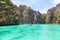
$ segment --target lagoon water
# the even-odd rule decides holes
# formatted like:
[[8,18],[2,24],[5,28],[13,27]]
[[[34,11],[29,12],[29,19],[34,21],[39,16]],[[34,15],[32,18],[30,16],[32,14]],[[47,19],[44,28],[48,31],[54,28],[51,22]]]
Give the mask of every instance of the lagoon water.
[[0,40],[60,40],[60,25],[56,24],[31,24],[33,25],[29,24],[19,24],[21,25],[8,26],[0,26]]

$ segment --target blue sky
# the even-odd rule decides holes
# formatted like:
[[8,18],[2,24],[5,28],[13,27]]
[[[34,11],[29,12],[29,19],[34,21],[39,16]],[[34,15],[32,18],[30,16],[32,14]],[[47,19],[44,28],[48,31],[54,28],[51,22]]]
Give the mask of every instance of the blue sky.
[[13,3],[18,6],[21,5],[26,5],[30,7],[35,10],[40,11],[42,13],[46,13],[49,8],[56,6],[56,3],[57,5],[60,1],[60,0],[12,0]]

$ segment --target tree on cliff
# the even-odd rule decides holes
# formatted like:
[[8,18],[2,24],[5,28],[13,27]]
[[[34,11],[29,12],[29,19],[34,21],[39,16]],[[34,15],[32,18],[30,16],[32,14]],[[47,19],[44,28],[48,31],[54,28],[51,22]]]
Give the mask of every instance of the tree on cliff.
[[60,23],[60,3],[58,4],[54,7],[53,7],[47,11],[47,16],[46,23]]
[[56,23],[60,23],[60,11],[57,11],[55,14],[54,19],[55,24]]
[[0,0],[0,25],[6,25],[15,24],[19,24],[18,20],[19,18],[18,19],[18,14],[17,7],[14,5],[13,4],[11,1],[12,0]]

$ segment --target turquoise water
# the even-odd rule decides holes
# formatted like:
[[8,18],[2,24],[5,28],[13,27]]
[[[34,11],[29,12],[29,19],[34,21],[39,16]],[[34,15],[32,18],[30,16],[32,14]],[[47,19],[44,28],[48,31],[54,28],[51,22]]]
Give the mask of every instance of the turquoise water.
[[22,24],[20,25],[8,26],[0,26],[0,40],[60,40],[60,25],[56,24],[52,24],[54,25],[50,24],[46,25],[48,24],[31,24],[33,25],[27,24]]

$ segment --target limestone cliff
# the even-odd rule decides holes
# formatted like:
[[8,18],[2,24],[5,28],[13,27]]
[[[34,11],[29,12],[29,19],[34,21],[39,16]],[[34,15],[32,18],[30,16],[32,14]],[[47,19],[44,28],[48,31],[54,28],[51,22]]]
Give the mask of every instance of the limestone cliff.
[[14,3],[11,2],[11,0],[0,0],[0,25],[8,25],[13,24],[11,25],[15,24],[19,24],[18,19],[19,19],[18,16],[18,11],[16,10],[18,10],[16,6],[12,4]]

